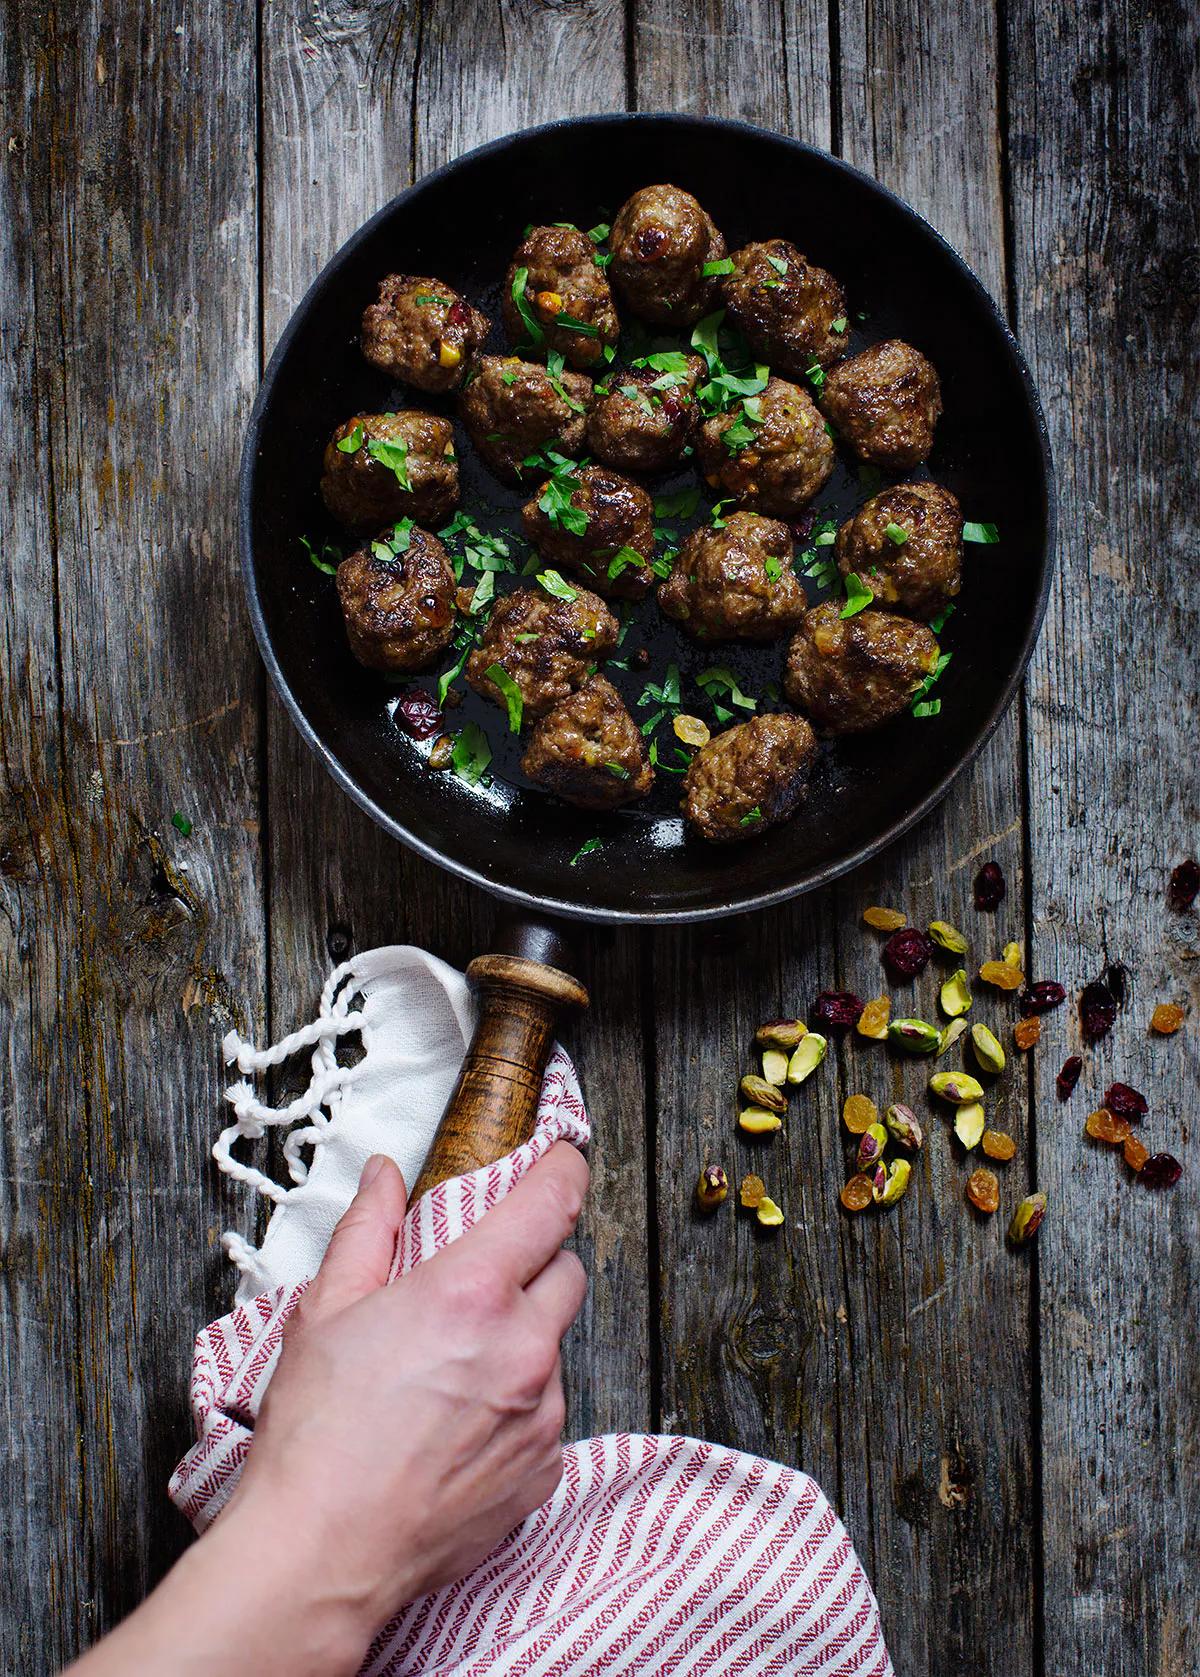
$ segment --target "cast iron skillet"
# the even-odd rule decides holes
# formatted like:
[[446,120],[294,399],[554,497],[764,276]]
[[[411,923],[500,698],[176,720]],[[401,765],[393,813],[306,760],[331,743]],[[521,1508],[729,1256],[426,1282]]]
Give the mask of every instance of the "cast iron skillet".
[[[593,920],[656,922],[699,920],[769,905],[829,881],[884,848],[934,807],[991,734],[1015,695],[1043,617],[1052,571],[1054,492],[1048,437],[1028,369],[998,310],[973,273],[921,217],[872,180],[816,149],[739,123],[666,115],[616,115],[557,122],[491,143],[435,172],[387,205],[341,248],[310,289],[275,349],[250,421],[240,480],[242,554],[251,615],[263,658],[296,726],[336,780],[384,828],[427,858],[527,908]],[[734,248],[749,239],[784,236],[842,280],[851,304],[852,351],[885,336],[904,336],[930,355],[941,375],[945,407],[928,473],[958,494],[967,518],[999,525],[1001,545],[968,547],[963,593],[941,641],[955,655],[937,687],[943,710],[827,748],[799,816],[761,838],[721,849],[685,837],[677,811],[679,779],[663,774],[653,802],[605,817],[569,808],[523,784],[501,712],[472,696],[452,718],[483,722],[497,754],[491,788],[474,789],[424,766],[422,752],[391,720],[395,692],[357,666],[345,645],[333,582],[307,563],[298,538],[347,542],[324,514],[317,489],[323,445],[333,426],[357,410],[445,405],[392,385],[363,361],[357,345],[360,314],[387,271],[423,272],[451,283],[499,322],[498,289],[526,222],[606,221],[633,188],[668,180],[697,194]],[[707,712],[688,677],[716,662],[730,665],[753,694],[778,672],[781,650],[696,649],[661,618],[651,601],[644,605],[622,651],[649,648],[651,667],[613,675],[631,703],[673,658],[685,675],[685,709]],[[500,487],[481,466],[460,433],[464,506],[486,523],[520,529],[514,515],[527,494]],[[816,501],[822,517],[843,518],[877,488],[845,464]],[[690,470],[654,486],[659,495],[697,480]],[[572,863],[587,839],[602,844]]]

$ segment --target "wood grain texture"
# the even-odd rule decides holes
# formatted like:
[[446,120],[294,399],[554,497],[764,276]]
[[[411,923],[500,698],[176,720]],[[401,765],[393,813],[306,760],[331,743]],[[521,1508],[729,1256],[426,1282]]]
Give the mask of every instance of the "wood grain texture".
[[[60,10],[8,7],[6,89],[14,90],[6,170],[5,369],[20,413],[18,493],[4,554],[12,615],[3,640],[4,879],[0,942],[6,992],[5,1257],[5,1595],[0,1661],[7,1671],[50,1671],[135,1602],[183,1544],[185,1529],[164,1498],[165,1479],[188,1428],[186,1374],[195,1327],[220,1301],[214,1239],[233,1208],[220,1193],[207,1154],[223,1081],[215,1039],[233,1021],[262,1024],[264,983],[257,783],[257,674],[241,624],[231,485],[254,373],[256,261],[252,22],[235,6],[206,4]],[[190,838],[171,827],[175,809],[194,823]]]
[[[1033,355],[1057,460],[1060,501],[1060,577],[1028,683],[1032,893],[1037,940],[1045,970],[1075,988],[1115,960],[1128,965],[1128,1000],[1110,1037],[1090,1052],[1076,1097],[1064,1108],[1054,1096],[1055,1056],[1038,1059],[1037,1178],[1054,1208],[1038,1252],[1045,1506],[1046,1670],[1165,1677],[1200,1670],[1200,1385],[1197,1376],[1200,1300],[1194,1155],[1200,936],[1195,915],[1172,914],[1164,899],[1169,868],[1199,847],[1200,805],[1195,749],[1198,710],[1196,599],[1179,581],[1198,545],[1197,512],[1190,458],[1198,411],[1198,26],[1194,7],[1090,4],[1084,16],[1058,4],[1010,7],[1008,31],[1011,176],[1018,327]],[[1141,1128],[1147,1146],[1176,1153],[1188,1173],[1172,1193],[1152,1195],[1080,1134],[1085,1117],[1114,1077],[1142,1089],[1152,1108]],[[1190,1009],[1186,1030],[1170,1041],[1150,1037],[1146,1023],[1157,1000],[1180,1000]],[[1064,1020],[1064,1050],[1080,1048],[1077,1020]]]

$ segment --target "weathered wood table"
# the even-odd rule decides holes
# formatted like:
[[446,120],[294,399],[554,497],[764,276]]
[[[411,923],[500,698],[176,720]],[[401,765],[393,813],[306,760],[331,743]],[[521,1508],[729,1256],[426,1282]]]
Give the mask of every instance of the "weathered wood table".
[[[1173,1195],[1146,1193],[1080,1140],[1084,1101],[1060,1107],[1052,1080],[1079,1027],[1064,1011],[1007,1085],[1005,1120],[1022,1142],[1004,1191],[1035,1181],[1053,1205],[1037,1251],[1016,1257],[961,1205],[963,1168],[938,1133],[900,1215],[851,1222],[835,1207],[845,1159],[837,1118],[854,1066],[840,1062],[770,1157],[788,1225],[773,1239],[733,1215],[699,1226],[689,1194],[704,1149],[745,1170],[751,1158],[731,1133],[730,1086],[754,1026],[834,985],[875,993],[876,956],[858,916],[873,901],[965,921],[975,868],[995,855],[1011,882],[1006,930],[1029,946],[1032,970],[1076,986],[1117,958],[1130,968],[1131,1001],[1087,1074],[1093,1092],[1120,1075],[1152,1096],[1154,1142],[1184,1156],[1196,1090],[1197,925],[1165,907],[1166,871],[1196,846],[1197,11],[1180,3],[849,0],[423,0],[306,6],[141,0],[64,7],[14,0],[6,7],[2,406],[8,443],[0,711],[0,1007],[3,1276],[3,1668],[47,1672],[131,1607],[187,1541],[163,1484],[189,1433],[185,1378],[192,1332],[229,1297],[218,1232],[253,1215],[208,1161],[224,1079],[217,1039],[231,1020],[263,1036],[306,1018],[331,959],[380,942],[414,940],[461,964],[487,944],[493,906],[387,842],[321,775],[266,689],[241,603],[233,483],[243,429],[264,358],[317,269],[359,222],[415,176],[492,136],[557,115],[627,106],[732,113],[835,150],[906,196],[964,253],[1005,306],[1035,368],[1052,430],[1061,499],[1060,575],[1023,700],[941,811],[878,865],[771,916],[692,932],[589,934],[594,1014],[573,1039],[595,1122],[592,1195],[581,1238],[592,1294],[568,1348],[573,1430],[683,1429],[805,1465],[839,1504],[875,1583],[898,1672],[1191,1677],[1200,1669],[1196,1163]],[[1154,1001],[1191,998],[1192,1020],[1171,1043],[1145,1033]]]

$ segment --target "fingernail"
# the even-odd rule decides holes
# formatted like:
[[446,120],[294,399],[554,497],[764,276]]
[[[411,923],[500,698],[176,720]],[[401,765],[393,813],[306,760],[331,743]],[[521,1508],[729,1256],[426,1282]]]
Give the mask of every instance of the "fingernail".
[[384,1155],[375,1154],[369,1158],[364,1166],[360,1177],[359,1186],[360,1191],[367,1189],[373,1184],[387,1164],[388,1160]]

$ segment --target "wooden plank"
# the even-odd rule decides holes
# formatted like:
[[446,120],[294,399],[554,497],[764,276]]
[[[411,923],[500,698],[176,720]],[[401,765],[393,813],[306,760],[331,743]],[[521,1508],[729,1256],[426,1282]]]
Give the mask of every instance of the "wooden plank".
[[[1046,1670],[1166,1677],[1200,1669],[1200,1492],[1195,1324],[1200,1303],[1193,1156],[1200,942],[1195,915],[1171,914],[1164,897],[1171,865],[1197,850],[1200,810],[1195,769],[1197,608],[1179,572],[1197,546],[1196,502],[1186,467],[1200,403],[1195,279],[1200,132],[1196,95],[1198,24],[1194,7],[1095,5],[1082,32],[1073,9],[1056,3],[1008,9],[1009,133],[1017,320],[1044,396],[1058,471],[1060,575],[1028,685],[1034,918],[1045,972],[1076,988],[1114,960],[1127,965],[1129,998],[1110,1037],[1090,1052],[1076,1098],[1062,1108],[1053,1093],[1054,1058],[1038,1062],[1038,1181],[1052,1203],[1038,1253],[1042,1427],[1044,1442]],[[1142,1139],[1183,1159],[1188,1175],[1172,1193],[1154,1196],[1080,1136],[1084,1117],[1114,1077],[1135,1085],[1151,1102]],[[1146,1030],[1154,1003],[1172,999],[1190,1006],[1183,1034],[1157,1041]],[[1063,1047],[1080,1047],[1074,1018]]]
[[[13,1605],[0,1635],[5,1670],[52,1670],[136,1601],[182,1545],[187,1531],[165,1500],[165,1480],[189,1433],[185,1383],[193,1332],[218,1306],[213,1240],[230,1213],[207,1159],[223,1078],[213,1037],[234,1018],[262,1023],[264,993],[256,770],[256,675],[241,614],[231,486],[254,373],[256,240],[253,155],[228,137],[254,131],[253,25],[240,7],[202,1],[198,6],[128,4],[122,11],[7,8],[8,89],[14,89],[5,191],[5,367],[23,466],[5,551],[3,887],[0,944],[6,1002],[5,1246],[4,1589]],[[195,823],[189,838],[171,826],[174,809]]]
[[[861,928],[861,911],[874,901],[902,907],[918,925],[938,916],[975,929],[970,882],[984,855],[997,856],[1011,881],[1006,936],[1022,936],[1020,774],[1016,723],[1008,723],[946,807],[873,866],[808,901],[724,931],[683,933],[662,941],[657,970],[663,1421],[805,1465],[838,1501],[876,1584],[897,1669],[945,1672],[991,1668],[995,1623],[1006,1624],[1006,1669],[1030,1670],[1033,1654],[1032,1485],[1027,1268],[1010,1262],[996,1228],[978,1225],[961,1202],[966,1172],[934,1125],[909,1201],[894,1218],[850,1222],[836,1207],[848,1155],[838,1118],[845,1095],[862,1089],[883,1102],[906,1097],[923,1112],[926,1068],[896,1068],[890,1092],[859,1043],[845,1046],[802,1095],[782,1141],[751,1145],[732,1134],[733,1092],[757,1023],[774,1014],[805,1012],[820,989],[849,987],[868,997],[885,988],[873,936]],[[809,64],[810,108],[791,130],[822,145],[840,131],[846,156],[916,203],[998,290],[1004,282],[996,69],[989,17],[916,16],[909,7],[841,5],[832,131],[820,66]],[[706,1154],[723,1157],[735,1176],[754,1169],[780,1190],[789,1217],[782,1241],[764,1235],[742,1215],[702,1228],[687,1202],[693,1174]],[[787,108],[779,78],[788,59],[766,20],[732,7],[723,22],[743,34],[761,107]],[[639,55],[639,98],[662,105],[692,73],[691,40],[682,29],[668,64],[651,48]],[[788,36],[818,39],[825,8],[784,8]],[[1023,1137],[1019,1069],[1001,1118]],[[921,981],[914,1011],[935,1015],[933,974]],[[1006,1198],[1018,1196],[1027,1173],[1020,1162],[1006,1173]],[[714,96],[705,86],[705,108],[723,114],[737,96]],[[946,145],[925,147],[907,134],[951,135]]]
[[[445,4],[421,7],[324,7],[318,25],[308,8],[269,3],[263,15],[265,343],[273,344],[308,280],[355,226],[413,177],[505,131],[566,114],[621,105],[624,97],[623,13],[611,0],[568,6]],[[492,901],[397,848],[325,781],[275,705],[270,720],[271,954],[273,1013],[278,1029],[307,1016],[332,954],[397,940],[419,943],[461,966],[488,944],[496,914]],[[596,1132],[591,1159],[595,1186],[577,1240],[592,1275],[591,1299],[565,1353],[574,1434],[644,1424],[648,1418],[648,1334],[639,942],[635,935],[585,932],[579,937],[594,998],[593,1013],[571,1035]]]

